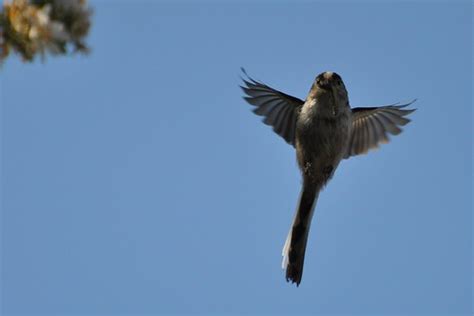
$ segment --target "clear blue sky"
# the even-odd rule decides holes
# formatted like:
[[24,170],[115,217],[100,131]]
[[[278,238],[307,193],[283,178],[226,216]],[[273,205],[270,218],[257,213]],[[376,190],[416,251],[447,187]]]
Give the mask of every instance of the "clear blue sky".
[[[221,4],[214,2],[172,4],[158,1],[94,2],[94,22],[89,42],[93,50],[89,57],[47,58],[46,63],[23,64],[16,58],[10,58],[1,70],[2,144],[2,309],[5,314],[95,315],[138,314],[384,314],[466,314],[471,310],[472,178],[472,3],[450,1],[431,4],[424,2],[358,3],[241,3]],[[294,150],[252,114],[238,87],[240,65],[262,82],[304,99],[316,74],[326,70],[337,71],[345,81],[352,106],[372,106],[419,98],[411,122],[400,135],[377,151],[342,162],[329,186],[321,193],[310,235],[303,281],[299,289],[285,282],[280,253],[290,225],[300,189],[300,180]]]

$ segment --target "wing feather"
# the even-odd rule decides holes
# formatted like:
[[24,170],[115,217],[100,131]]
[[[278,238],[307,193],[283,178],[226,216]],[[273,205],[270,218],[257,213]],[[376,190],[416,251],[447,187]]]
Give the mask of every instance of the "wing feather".
[[376,148],[381,144],[389,141],[387,134],[397,135],[402,132],[401,126],[408,124],[411,120],[405,117],[417,109],[404,109],[417,100],[414,100],[410,102],[402,105],[394,104],[385,106],[364,108],[353,108],[351,134],[349,138],[348,147],[344,158],[348,158],[352,156],[363,154],[367,152],[371,149]]
[[292,96],[286,94],[270,87],[249,77],[242,67],[243,72],[247,79],[242,78],[245,85],[241,87],[245,94],[244,99],[250,104],[256,108],[252,110],[256,115],[263,116],[263,123],[272,126],[274,131],[280,136],[285,139],[285,141],[294,146],[295,144],[295,134],[297,114],[302,106],[304,101]]

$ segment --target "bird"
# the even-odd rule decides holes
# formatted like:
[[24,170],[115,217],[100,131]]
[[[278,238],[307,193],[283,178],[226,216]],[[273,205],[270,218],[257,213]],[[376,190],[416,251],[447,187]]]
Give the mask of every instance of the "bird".
[[387,134],[397,135],[402,132],[401,127],[411,121],[406,116],[417,110],[406,108],[417,100],[416,99],[403,104],[397,103],[380,106],[351,108],[346,88],[342,79],[336,72],[326,71],[316,76],[305,100],[286,94],[250,77],[245,70],[241,68],[243,75],[241,88],[245,94],[244,99],[254,107],[253,112],[263,118],[263,123],[273,127],[274,132],[295,148],[297,162],[302,176],[302,188],[293,221],[282,250],[282,267],[286,272],[286,281],[300,285],[302,278],[306,248],[311,222],[320,192],[333,176],[340,162],[344,159],[363,154],[389,141]]

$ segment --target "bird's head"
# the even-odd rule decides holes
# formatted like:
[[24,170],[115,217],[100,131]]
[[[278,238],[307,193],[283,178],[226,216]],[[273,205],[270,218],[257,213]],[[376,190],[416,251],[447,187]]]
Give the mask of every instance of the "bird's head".
[[341,77],[336,73],[327,71],[320,74],[315,78],[315,83],[319,88],[328,90],[334,88],[340,87],[344,87],[344,84]]
[[314,82],[312,86],[308,97],[310,97],[322,101],[321,104],[331,104],[334,110],[334,112],[338,112],[338,108],[341,107],[348,106],[348,97],[346,89],[341,77],[335,72],[326,71],[320,74],[316,77]]

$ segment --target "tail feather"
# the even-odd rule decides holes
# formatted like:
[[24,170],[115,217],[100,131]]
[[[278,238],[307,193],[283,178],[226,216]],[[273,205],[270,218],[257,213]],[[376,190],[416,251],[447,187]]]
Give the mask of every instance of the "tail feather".
[[286,277],[287,281],[290,281],[298,286],[301,281],[303,270],[306,246],[311,222],[319,192],[318,186],[312,185],[304,184],[300,197],[298,208],[291,228],[288,235],[284,246],[282,252],[283,259],[281,268],[286,269]]

